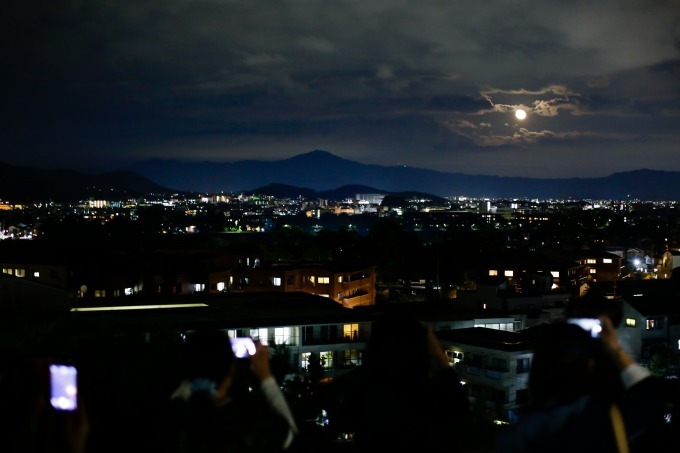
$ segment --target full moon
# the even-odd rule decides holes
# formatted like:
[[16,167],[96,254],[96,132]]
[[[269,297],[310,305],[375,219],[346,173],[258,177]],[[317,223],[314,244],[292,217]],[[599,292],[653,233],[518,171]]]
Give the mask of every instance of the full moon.
[[519,110],[516,110],[515,115],[518,120],[522,120],[526,118],[527,115],[525,111],[521,109],[517,109]]

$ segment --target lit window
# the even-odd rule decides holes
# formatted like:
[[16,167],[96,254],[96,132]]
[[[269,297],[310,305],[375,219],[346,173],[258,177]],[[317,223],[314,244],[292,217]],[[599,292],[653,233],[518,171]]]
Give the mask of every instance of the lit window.
[[258,340],[258,338],[263,345],[267,345],[268,343],[268,330],[266,329],[250,329],[250,335],[253,339]]
[[13,274],[13,269],[9,268],[3,268],[3,273],[8,274]]
[[553,278],[559,278],[560,274],[559,276],[559,271],[552,271],[550,272]]
[[316,279],[315,276],[311,276],[310,275],[309,280],[312,284],[315,284],[316,283]]
[[343,281],[343,276],[338,276],[337,279],[338,283],[342,283]]
[[361,357],[358,350],[354,349],[355,350],[345,350],[344,353],[344,362],[345,364],[356,365],[361,365]]
[[39,278],[40,276],[40,272],[38,271],[34,271],[33,273],[33,277],[35,278]]
[[224,291],[225,287],[225,283],[223,282],[218,282],[216,286],[216,289],[219,291]]
[[591,268],[589,271],[590,274],[596,274],[597,272],[598,271],[594,268]]
[[647,330],[658,329],[662,329],[664,328],[664,324],[663,319],[659,318],[655,318],[657,319],[647,319],[646,322],[646,328]]
[[507,277],[513,277],[514,273],[513,270],[507,270],[505,271],[504,272],[504,276]]
[[357,339],[358,335],[358,324],[345,324],[343,327],[343,331],[345,339],[350,339],[354,340]]
[[587,259],[586,262],[588,264],[596,264],[596,259]]
[[302,353],[301,356],[301,364],[300,362],[301,368],[306,369],[309,367],[309,361],[311,353]]
[[272,280],[272,284],[275,286],[281,286],[282,282],[282,279],[279,277],[273,277]]
[[633,318],[626,318],[625,321],[626,326],[629,327],[635,327],[636,325],[636,320]]
[[455,364],[461,362],[463,359],[463,352],[452,350],[446,350],[446,353],[449,359],[449,361],[451,361]]
[[318,283],[321,284],[329,284],[330,282],[330,278],[328,277],[318,277]]
[[498,271],[496,270],[489,270],[489,276],[496,276],[498,275]]
[[200,292],[204,291],[205,287],[205,284],[199,283],[194,285],[194,291],[196,292]]
[[127,296],[129,296],[133,294],[133,288],[129,288],[129,287],[124,289],[124,294]]
[[291,327],[284,327],[282,328],[275,328],[275,344],[279,345],[284,344],[291,344]]
[[94,292],[95,298],[102,298],[106,297],[106,291],[104,290],[95,290]]
[[25,277],[25,269],[16,269],[15,272],[15,276],[18,277]]
[[331,368],[333,363],[333,353],[334,352],[331,351],[327,352],[320,352],[320,358],[321,364],[323,368]]
[[611,258],[604,258],[602,262],[605,264],[611,264],[613,262]]

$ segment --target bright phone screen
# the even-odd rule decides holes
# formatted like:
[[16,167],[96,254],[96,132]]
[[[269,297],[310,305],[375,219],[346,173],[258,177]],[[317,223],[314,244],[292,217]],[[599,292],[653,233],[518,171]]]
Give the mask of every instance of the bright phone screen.
[[77,371],[75,367],[70,365],[54,364],[50,364],[50,403],[55,409],[62,410],[73,410],[77,409]]
[[237,358],[244,358],[249,356],[255,354],[256,350],[255,344],[251,338],[247,337],[239,337],[237,338],[233,338],[230,340],[232,347],[234,353]]

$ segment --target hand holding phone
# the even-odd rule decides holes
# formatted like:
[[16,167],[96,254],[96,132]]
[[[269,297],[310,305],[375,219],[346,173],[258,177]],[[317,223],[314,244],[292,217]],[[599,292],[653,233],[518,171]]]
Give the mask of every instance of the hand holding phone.
[[248,337],[239,337],[230,339],[231,345],[234,355],[238,358],[244,358],[255,354],[256,350],[256,347],[252,338]]
[[583,329],[590,333],[593,338],[599,338],[601,334],[602,330],[602,326],[600,320],[596,318],[568,318],[567,322],[578,325]]
[[52,363],[49,368],[50,374],[50,402],[53,408],[60,410],[71,411],[76,410],[78,406],[77,401],[77,370],[75,366],[69,365]]

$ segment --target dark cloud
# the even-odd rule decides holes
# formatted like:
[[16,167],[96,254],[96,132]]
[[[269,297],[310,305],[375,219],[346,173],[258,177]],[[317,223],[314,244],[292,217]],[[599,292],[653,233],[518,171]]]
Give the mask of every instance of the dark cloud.
[[[78,0],[23,2],[11,0],[0,20],[4,68],[0,75],[3,97],[1,160],[21,164],[98,168],[120,165],[152,157],[225,160],[248,158],[277,159],[320,148],[363,163],[402,164],[450,171],[531,176],[539,169],[543,176],[591,176],[640,167],[636,152],[646,154],[646,167],[680,170],[680,162],[670,151],[680,138],[677,128],[680,100],[680,11],[675,0],[569,1],[517,1],[395,2],[391,0],[322,2],[297,0],[165,0],[161,2]],[[585,158],[587,149],[597,150],[603,165],[591,165],[593,157]],[[519,107],[529,112],[521,123],[512,114]]]

